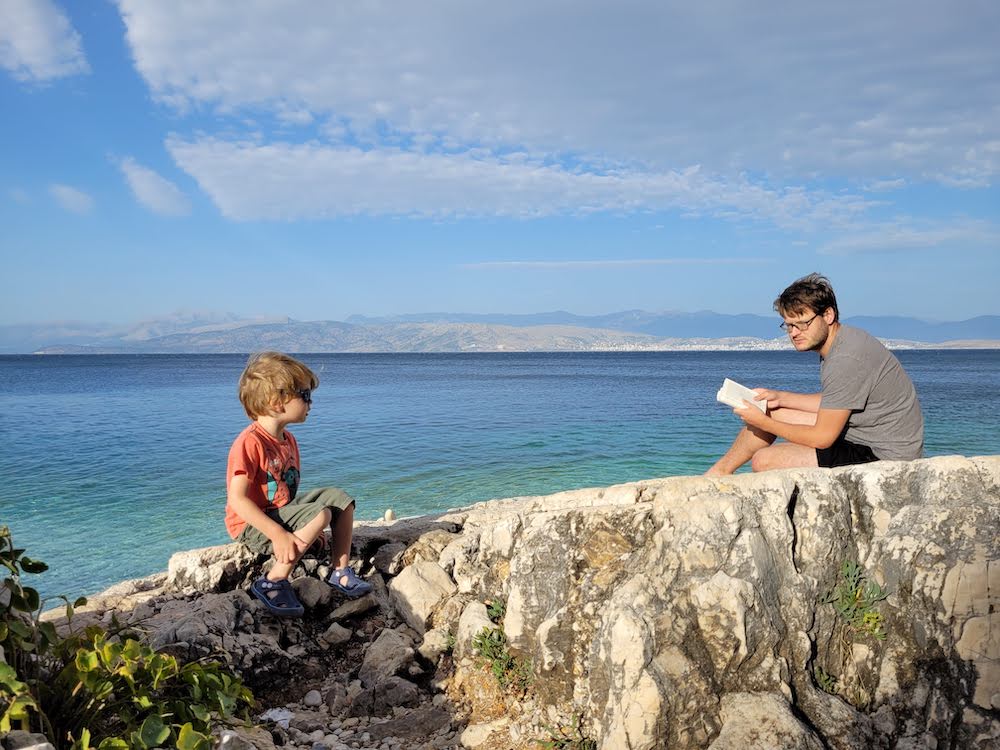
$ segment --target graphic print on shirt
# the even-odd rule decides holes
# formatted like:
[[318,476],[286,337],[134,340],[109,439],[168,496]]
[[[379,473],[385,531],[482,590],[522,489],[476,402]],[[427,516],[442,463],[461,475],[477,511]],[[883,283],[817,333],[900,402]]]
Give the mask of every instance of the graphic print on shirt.
[[267,484],[267,494],[269,504],[281,506],[294,499],[296,495],[300,476],[298,468],[294,465],[292,456],[273,456],[268,459]]

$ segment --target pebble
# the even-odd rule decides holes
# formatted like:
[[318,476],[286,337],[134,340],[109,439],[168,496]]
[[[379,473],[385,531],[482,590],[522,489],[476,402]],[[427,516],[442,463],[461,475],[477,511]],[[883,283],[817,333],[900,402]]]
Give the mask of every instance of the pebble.
[[313,689],[313,690],[308,691],[304,697],[303,702],[305,706],[313,708],[318,707],[323,704],[322,695],[318,690]]

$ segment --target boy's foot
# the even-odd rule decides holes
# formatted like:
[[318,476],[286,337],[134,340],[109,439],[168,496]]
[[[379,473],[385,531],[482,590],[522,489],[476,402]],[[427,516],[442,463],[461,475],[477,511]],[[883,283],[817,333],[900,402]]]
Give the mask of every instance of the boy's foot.
[[326,582],[337,591],[353,599],[369,593],[373,590],[373,585],[359,578],[352,567],[348,566],[344,568],[334,569],[330,574]]
[[304,608],[297,598],[290,582],[286,579],[272,581],[263,576],[251,584],[250,589],[251,593],[263,603],[271,614],[280,617],[301,617],[304,613]]

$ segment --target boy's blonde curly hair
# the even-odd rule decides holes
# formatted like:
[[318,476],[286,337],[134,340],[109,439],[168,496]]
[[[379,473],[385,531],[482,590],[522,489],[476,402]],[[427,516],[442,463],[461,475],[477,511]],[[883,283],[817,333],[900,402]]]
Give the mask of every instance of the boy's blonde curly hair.
[[240,378],[238,390],[240,400],[250,420],[269,414],[275,403],[286,403],[296,397],[298,389],[316,389],[319,384],[319,378],[305,364],[287,355],[272,351],[252,354]]

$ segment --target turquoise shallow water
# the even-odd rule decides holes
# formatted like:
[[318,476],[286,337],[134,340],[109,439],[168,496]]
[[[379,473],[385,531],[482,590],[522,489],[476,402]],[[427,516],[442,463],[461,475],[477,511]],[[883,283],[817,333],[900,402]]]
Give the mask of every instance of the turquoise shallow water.
[[[728,444],[739,423],[728,409],[715,403],[713,394],[727,375],[746,384],[802,390],[818,389],[817,358],[791,352],[663,352],[657,353],[301,355],[321,378],[309,422],[294,429],[303,453],[303,487],[339,485],[357,498],[359,518],[375,518],[391,507],[401,516],[438,511],[482,500],[702,472]],[[17,544],[50,565],[49,571],[30,580],[45,595],[94,593],[115,582],[164,569],[172,552],[228,541],[223,526],[225,460],[231,440],[247,422],[234,387],[246,358],[241,355],[121,355],[60,357],[0,356],[0,430],[8,479],[0,500],[0,524],[11,525]],[[926,455],[1000,453],[1000,351],[904,351],[897,353],[917,386],[927,424]]]

